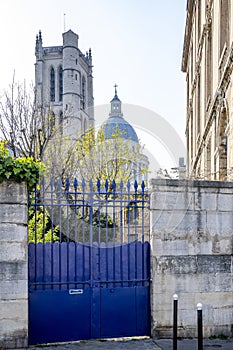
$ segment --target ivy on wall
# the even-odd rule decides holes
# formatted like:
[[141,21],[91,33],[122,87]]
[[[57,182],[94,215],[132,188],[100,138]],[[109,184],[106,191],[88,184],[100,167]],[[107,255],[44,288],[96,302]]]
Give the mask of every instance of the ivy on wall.
[[6,147],[4,142],[0,142],[0,183],[6,180],[13,180],[19,183],[25,181],[26,181],[28,186],[28,190],[32,190],[38,182],[40,176],[42,176],[45,172],[45,165],[41,162],[35,161],[30,157],[27,158],[21,157],[16,158],[10,155],[9,151]]

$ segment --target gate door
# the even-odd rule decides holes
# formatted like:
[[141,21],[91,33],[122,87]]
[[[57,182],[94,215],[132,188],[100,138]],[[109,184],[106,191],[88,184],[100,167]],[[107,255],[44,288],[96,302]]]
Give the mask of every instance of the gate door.
[[91,181],[88,187],[83,180],[80,187],[75,179],[72,188],[67,180],[64,190],[61,183],[54,184],[52,180],[48,187],[45,182],[41,187],[30,195],[29,217],[29,344],[36,344],[98,338],[150,335],[150,257],[149,232],[148,194],[144,191],[144,184],[139,188],[136,182],[132,191],[129,182],[126,187],[121,183],[118,190],[114,182],[109,186],[107,180],[103,190],[99,182],[94,187]]

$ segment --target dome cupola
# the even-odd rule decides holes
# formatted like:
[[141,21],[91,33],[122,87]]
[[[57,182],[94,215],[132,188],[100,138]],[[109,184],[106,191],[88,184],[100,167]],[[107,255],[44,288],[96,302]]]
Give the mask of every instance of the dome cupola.
[[115,84],[114,86],[115,90],[115,94],[113,98],[110,103],[111,103],[111,111],[107,120],[104,124],[103,127],[104,134],[107,139],[111,139],[116,132],[118,129],[120,133],[124,139],[128,139],[129,141],[133,141],[137,143],[139,142],[138,137],[134,129],[124,118],[121,109],[121,101],[118,97],[117,92],[117,85]]

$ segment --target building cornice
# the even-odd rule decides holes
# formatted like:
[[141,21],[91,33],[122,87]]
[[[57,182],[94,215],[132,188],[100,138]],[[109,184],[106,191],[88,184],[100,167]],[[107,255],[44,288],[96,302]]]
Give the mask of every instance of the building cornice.
[[195,0],[187,0],[186,15],[186,22],[185,31],[183,48],[182,63],[181,70],[184,72],[186,72],[187,67],[187,63],[189,50],[191,33],[192,26],[193,14]]

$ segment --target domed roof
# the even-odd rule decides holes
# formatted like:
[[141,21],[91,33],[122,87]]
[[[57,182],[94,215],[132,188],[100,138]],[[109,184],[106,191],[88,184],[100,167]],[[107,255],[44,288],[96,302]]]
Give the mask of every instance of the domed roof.
[[125,120],[121,111],[121,102],[117,95],[117,91],[116,89],[117,85],[115,85],[115,95],[113,99],[111,101],[111,111],[109,115],[109,117],[102,127],[103,129],[104,134],[107,139],[113,138],[114,133],[115,135],[119,130],[120,135],[122,138],[133,141],[138,143],[139,142],[138,137],[133,127]]
[[112,116],[108,118],[108,120],[104,123],[103,128],[104,134],[107,139],[112,138],[115,133],[119,130],[120,135],[125,139],[133,141],[138,143],[139,142],[138,137],[134,129],[123,117],[119,116]]

